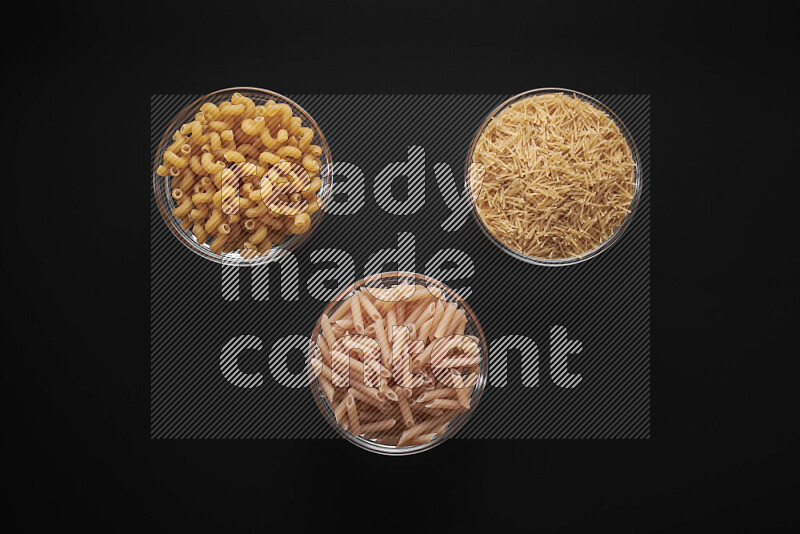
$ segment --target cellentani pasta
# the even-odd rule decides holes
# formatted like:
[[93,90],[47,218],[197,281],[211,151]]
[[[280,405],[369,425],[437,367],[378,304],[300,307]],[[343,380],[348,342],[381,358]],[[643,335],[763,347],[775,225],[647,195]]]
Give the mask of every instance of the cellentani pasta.
[[212,253],[221,254],[238,251],[244,259],[265,255],[273,246],[284,242],[289,236],[306,232],[311,227],[311,216],[320,209],[319,193],[322,183],[320,175],[322,147],[313,143],[314,129],[302,125],[301,117],[294,116],[290,105],[269,100],[263,106],[236,92],[229,101],[204,103],[192,121],[183,125],[175,132],[156,173],[170,180],[171,196],[175,204],[171,214],[178,219],[183,230],[191,232],[200,244],[207,243]]
[[443,291],[420,284],[402,283],[390,288],[359,287],[349,298],[340,302],[330,315],[323,315],[319,322],[317,339],[312,343],[309,364],[313,387],[318,387],[321,395],[329,405],[337,424],[352,435],[383,445],[402,447],[425,444],[443,433],[457,416],[470,408],[472,392],[481,373],[481,349],[479,337],[466,335],[467,315],[459,303],[448,301]]
[[527,256],[550,259],[558,259],[581,256],[596,248],[610,237],[628,215],[635,191],[635,165],[631,149],[615,122],[604,112],[584,100],[561,93],[550,93],[523,98],[498,113],[480,135],[473,152],[473,167],[470,177],[470,186],[477,213],[490,232],[507,246]]

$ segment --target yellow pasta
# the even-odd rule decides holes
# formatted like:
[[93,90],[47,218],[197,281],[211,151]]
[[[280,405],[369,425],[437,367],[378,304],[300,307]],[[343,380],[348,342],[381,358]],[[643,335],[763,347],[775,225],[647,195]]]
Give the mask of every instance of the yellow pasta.
[[192,155],[189,160],[189,164],[192,171],[197,175],[204,175],[206,171],[203,166],[200,157],[197,155]]
[[193,118],[175,130],[155,172],[168,181],[174,205],[170,207],[173,216],[179,219],[178,225],[201,244],[207,245],[212,252],[221,254],[237,251],[242,257],[253,258],[262,256],[291,236],[307,233],[313,225],[313,214],[321,209],[319,193],[322,185],[318,165],[322,148],[314,143],[314,129],[303,125],[302,117],[294,115],[289,105],[270,100],[260,104],[244,94],[234,93],[229,100],[202,103]]
[[207,118],[212,120],[219,115],[219,110],[217,106],[213,103],[207,102],[202,105],[200,109],[204,114]]
[[222,234],[217,234],[212,241],[209,247],[212,252],[216,253],[220,253],[227,240],[228,235]]
[[261,133],[261,139],[264,146],[270,149],[276,149],[280,148],[281,144],[285,143],[288,139],[288,132],[284,129],[279,130],[275,138],[272,137],[270,130],[267,126]]
[[312,173],[317,173],[320,169],[320,164],[319,159],[315,157],[310,155],[306,155],[302,160],[302,164],[306,170]]
[[164,162],[179,169],[182,169],[188,166],[188,160],[178,155],[175,152],[167,151],[164,154]]
[[[220,113],[222,117],[225,117],[243,115],[245,111],[245,106],[241,104],[237,104],[227,103],[229,105],[220,106]],[[227,104],[224,101],[223,104]]]
[[306,232],[310,226],[310,222],[311,223],[309,214],[304,212],[299,214],[295,216],[290,227],[287,227],[288,231],[294,234],[300,234]]
[[263,130],[265,126],[265,122],[264,117],[260,116],[253,119],[247,119],[242,122],[241,128],[243,132],[247,135],[255,135],[260,134]]
[[189,197],[184,197],[179,205],[172,211],[172,215],[177,218],[181,219],[188,216],[194,205]]
[[226,166],[225,162],[221,161],[216,161],[213,154],[209,153],[204,153],[201,157],[201,164],[206,173],[210,175],[214,175],[220,173]]
[[302,152],[298,148],[290,146],[285,146],[278,149],[276,154],[280,157],[298,158],[302,156]]
[[225,152],[224,156],[227,161],[232,162],[242,162],[246,161],[244,156],[239,152],[234,150],[230,150]]
[[213,234],[223,219],[223,212],[220,210],[214,209],[211,214],[205,223],[204,228],[209,234]]
[[211,203],[214,195],[215,194],[203,192],[201,193],[197,193],[192,196],[192,202],[195,204],[200,204]]

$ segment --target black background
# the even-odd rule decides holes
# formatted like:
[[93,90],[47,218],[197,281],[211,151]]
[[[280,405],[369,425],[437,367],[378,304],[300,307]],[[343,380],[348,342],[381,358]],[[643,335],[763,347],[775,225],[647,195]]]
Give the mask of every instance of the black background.
[[[792,187],[797,115],[788,81],[797,39],[797,12],[787,4],[759,3],[741,11],[728,6],[589,2],[528,2],[518,6],[496,1],[479,6],[440,7],[432,3],[391,5],[354,2],[322,6],[242,2],[203,7],[190,3],[36,6],[7,14],[5,44],[7,161],[8,215],[3,228],[4,324],[11,334],[5,356],[5,444],[11,446],[6,521],[17,531],[42,531],[57,524],[117,531],[253,531],[282,526],[297,530],[328,528],[334,520],[355,529],[434,527],[447,530],[558,531],[606,529],[621,532],[690,531],[726,524],[743,531],[787,528],[798,520],[789,512],[797,497],[796,412],[788,405],[794,351],[774,345],[781,333],[779,305],[796,301],[796,284],[783,281],[780,271],[797,239],[780,240],[783,214],[797,212]],[[533,87],[564,86],[590,93],[648,93],[652,95],[653,272],[652,439],[645,441],[453,441],[422,456],[391,460],[364,453],[341,441],[153,441],[149,440],[148,317],[149,96],[160,93],[202,93],[233,85],[267,86],[282,93],[516,93]]]

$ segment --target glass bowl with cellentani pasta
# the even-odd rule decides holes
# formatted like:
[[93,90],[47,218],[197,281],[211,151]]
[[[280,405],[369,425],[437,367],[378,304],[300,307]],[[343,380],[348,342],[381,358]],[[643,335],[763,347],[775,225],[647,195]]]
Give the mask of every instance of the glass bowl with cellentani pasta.
[[305,110],[288,98],[264,89],[240,87],[222,90],[204,96],[183,109],[170,124],[159,145],[153,169],[153,185],[158,208],[171,231],[182,243],[200,256],[220,263],[254,265],[271,261],[276,253],[297,248],[321,222],[324,206],[331,192],[332,171],[330,150],[317,124]]
[[405,455],[430,450],[455,434],[475,410],[486,382],[488,367],[488,348],[480,325],[473,312],[458,293],[435,279],[418,274],[395,272],[368,277],[343,290],[325,309],[312,334],[307,364],[312,393],[325,418],[338,433],[353,444],[370,451],[388,455]]
[[596,99],[573,90],[549,88],[529,91],[515,96],[502,103],[487,116],[479,128],[469,150],[465,177],[473,208],[472,212],[480,227],[493,243],[514,257],[530,263],[546,266],[570,265],[596,257],[617,242],[632,220],[641,194],[641,168],[638,152],[629,131],[612,110]]

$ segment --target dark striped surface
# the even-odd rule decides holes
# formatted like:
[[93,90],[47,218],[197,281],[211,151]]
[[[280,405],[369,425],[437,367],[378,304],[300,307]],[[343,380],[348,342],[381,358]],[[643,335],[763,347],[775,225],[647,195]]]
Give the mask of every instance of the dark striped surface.
[[[282,274],[299,282],[281,293],[278,270],[271,267],[257,271],[219,266],[197,257],[177,241],[165,226],[153,200],[151,208],[151,437],[161,438],[334,438],[303,380],[291,376],[302,372],[304,353],[299,348],[335,289],[320,288],[313,275],[329,260],[352,256],[355,277],[361,278],[370,257],[381,249],[398,247],[398,233],[414,243],[414,256],[403,260],[422,273],[431,258],[470,258],[473,265],[442,279],[466,295],[490,343],[490,380],[477,411],[456,437],[465,438],[649,438],[650,274],[650,195],[649,96],[593,95],[613,109],[631,131],[640,153],[645,187],[635,219],[619,243],[595,259],[570,267],[550,268],[525,264],[498,250],[481,232],[453,191],[442,193],[438,184],[453,179],[461,185],[468,146],[485,115],[510,95],[409,95],[405,96],[289,95],[316,119],[328,139],[335,162],[355,164],[364,174],[363,204],[356,213],[327,216],[315,234],[296,253],[296,263],[281,265]],[[403,211],[388,198],[374,195],[373,181],[388,164],[407,161],[411,145],[424,148],[425,182],[424,205]],[[153,96],[151,103],[151,158],[168,123],[194,96]],[[551,337],[581,341],[581,351],[551,366]],[[358,180],[334,185],[334,193],[359,194]],[[245,373],[262,376],[239,377],[229,359],[242,348],[237,366]],[[347,203],[332,208],[345,211]]]

